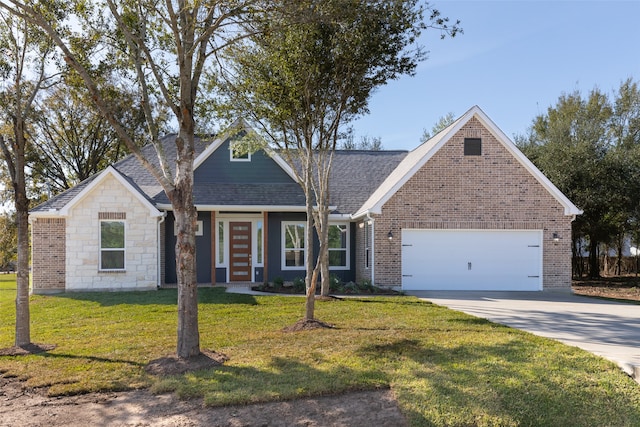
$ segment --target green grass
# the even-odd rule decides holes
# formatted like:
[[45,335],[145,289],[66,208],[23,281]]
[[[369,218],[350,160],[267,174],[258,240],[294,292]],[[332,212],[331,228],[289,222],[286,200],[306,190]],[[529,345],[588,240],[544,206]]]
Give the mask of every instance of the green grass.
[[[153,392],[174,392],[183,398],[202,397],[207,406],[280,400],[374,388],[391,388],[410,423],[415,426],[640,426],[640,387],[613,364],[581,350],[408,297],[375,297],[316,302],[316,317],[337,327],[332,329],[287,333],[281,331],[301,317],[304,303],[300,297],[235,295],[216,288],[200,290],[200,324],[201,347],[225,353],[231,359],[219,368],[162,379],[146,375],[144,364],[175,351],[177,319],[175,290],[123,293],[89,293],[31,297],[32,339],[35,343],[56,344],[57,348],[44,354],[18,357],[0,356],[0,372],[25,379],[30,386],[47,386],[51,395],[150,387]],[[15,285],[8,282],[14,276],[0,276],[0,348],[13,345]]]

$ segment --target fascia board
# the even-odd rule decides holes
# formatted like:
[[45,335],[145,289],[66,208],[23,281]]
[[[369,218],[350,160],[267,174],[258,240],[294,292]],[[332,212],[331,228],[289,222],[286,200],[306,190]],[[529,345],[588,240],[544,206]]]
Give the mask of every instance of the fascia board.
[[[195,208],[199,211],[226,211],[249,212],[261,211],[278,212],[306,212],[306,206],[267,205],[203,205],[197,204]],[[172,211],[174,210],[171,204],[159,204],[158,208],[162,210]]]
[[475,112],[476,117],[502,144],[520,163],[564,208],[564,214],[567,216],[579,215],[584,212],[573,204],[516,146],[507,135],[503,133],[501,129],[478,107],[473,107],[477,109]]

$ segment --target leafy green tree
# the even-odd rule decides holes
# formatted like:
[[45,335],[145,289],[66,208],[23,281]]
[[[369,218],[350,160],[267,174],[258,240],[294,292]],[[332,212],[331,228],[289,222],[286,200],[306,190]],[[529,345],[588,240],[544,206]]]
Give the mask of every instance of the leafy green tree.
[[430,132],[425,127],[423,130],[423,134],[422,134],[420,142],[425,142],[438,133],[449,126],[454,122],[456,118],[453,112],[448,112],[445,116],[441,116],[438,120],[433,126]]
[[339,148],[345,150],[367,150],[378,151],[383,149],[382,141],[380,137],[371,137],[367,135],[361,135],[357,141],[355,137],[355,131],[352,126],[348,126],[346,131],[341,139],[341,143],[339,144]]
[[[424,58],[422,50],[414,47],[418,36],[430,25],[441,30],[443,35],[455,35],[459,30],[457,23],[450,27],[447,18],[442,18],[437,10],[424,6],[416,0],[400,1],[329,0],[320,2],[310,0],[272,2],[274,8],[257,25],[257,36],[246,40],[242,49],[234,49],[228,54],[233,63],[229,94],[237,114],[249,115],[292,167],[306,196],[307,242],[313,241],[313,227],[317,232],[320,242],[320,252],[316,263],[310,247],[306,251],[306,305],[304,321],[314,321],[314,302],[318,273],[321,268],[323,293],[329,292],[328,256],[329,176],[334,153],[343,127],[356,117],[367,112],[368,99],[376,88],[403,74],[413,75],[418,62]],[[429,13],[428,24],[424,22],[424,13]]]
[[24,347],[31,344],[29,298],[29,238],[28,224],[29,198],[27,193],[26,154],[30,144],[29,129],[33,117],[36,100],[47,87],[56,82],[56,74],[51,75],[48,65],[54,58],[53,47],[41,31],[27,21],[2,10],[0,14],[0,88],[0,150],[2,154],[11,185],[16,216],[17,232],[17,281],[15,343],[16,347]]
[[17,228],[15,219],[15,215],[5,212],[0,214],[0,270],[9,271],[15,267],[15,263],[17,260]]
[[599,244],[619,240],[637,210],[640,178],[640,164],[638,160],[638,110],[637,105],[640,101],[636,87],[628,80],[621,87],[613,103],[607,95],[595,88],[585,99],[579,92],[562,95],[555,106],[549,107],[548,112],[535,118],[528,136],[519,140],[519,144],[525,153],[570,199],[584,210],[584,214],[577,217],[573,224],[574,254],[577,254],[577,242],[584,237],[589,241],[589,275],[594,278],[600,275]]
[[[39,4],[17,0],[0,0],[0,7],[42,29],[59,50],[68,68],[75,72],[79,81],[87,90],[92,101],[130,151],[160,184],[170,200],[175,217],[177,234],[176,256],[178,300],[177,355],[184,359],[200,354],[197,295],[195,240],[197,214],[193,198],[194,139],[197,115],[207,100],[203,75],[215,72],[217,52],[243,36],[242,29],[248,11],[257,2],[252,0],[214,1],[203,2],[136,0],[73,1],[68,8],[73,14],[67,19],[59,15],[56,2],[43,2]],[[113,87],[103,80],[104,70],[111,67],[118,71],[123,84],[128,84],[135,92],[146,121],[146,138],[155,148],[155,154],[145,155],[117,112],[122,104],[114,102],[111,93]],[[176,157],[167,159],[160,137],[161,127],[158,120],[168,109],[179,130],[175,139]]]
[[[55,194],[70,188],[119,160],[129,152],[107,120],[95,109],[84,88],[74,87],[70,81],[65,84],[54,87],[38,104],[38,112],[35,116],[33,135],[35,143],[30,154],[32,177],[49,191]],[[135,107],[140,105],[134,93],[114,92],[114,103],[122,104],[115,112],[119,120],[136,141],[137,145],[143,145],[144,141],[145,124],[144,115],[141,109]]]

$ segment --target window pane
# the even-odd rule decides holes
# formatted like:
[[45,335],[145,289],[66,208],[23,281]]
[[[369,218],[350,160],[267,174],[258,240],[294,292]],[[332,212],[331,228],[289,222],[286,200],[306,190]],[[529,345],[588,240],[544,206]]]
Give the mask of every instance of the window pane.
[[257,224],[257,232],[256,236],[257,240],[257,255],[256,262],[260,264],[263,262],[262,254],[263,250],[263,234],[262,221],[258,221]]
[[286,250],[285,253],[285,266],[290,267],[300,267],[304,266],[304,250]]
[[220,221],[218,224],[218,263],[223,265],[224,261],[224,222]]
[[305,224],[286,224],[285,227],[285,249],[293,249],[297,248],[302,249],[304,248],[305,230]]
[[346,267],[347,264],[346,259],[347,261],[346,251],[340,250],[330,250],[329,253],[329,265],[333,267]]
[[101,221],[101,248],[124,248],[124,222],[118,221]]
[[118,250],[116,251],[101,251],[101,269],[105,270],[112,269],[124,269],[124,250]]
[[347,225],[331,225],[329,228],[329,248],[345,248],[346,250],[347,244]]

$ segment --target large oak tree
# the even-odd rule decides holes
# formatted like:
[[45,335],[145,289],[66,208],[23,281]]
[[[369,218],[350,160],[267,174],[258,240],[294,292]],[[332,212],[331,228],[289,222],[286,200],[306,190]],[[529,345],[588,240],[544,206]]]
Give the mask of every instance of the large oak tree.
[[[136,158],[159,182],[171,202],[177,229],[176,258],[178,286],[178,310],[177,355],[185,359],[200,353],[198,317],[195,246],[196,212],[193,197],[194,136],[196,128],[196,114],[202,94],[198,91],[204,73],[214,73],[214,54],[241,36],[239,23],[253,1],[226,1],[218,0],[189,2],[182,0],[108,0],[93,2],[80,0],[67,3],[49,2],[36,3],[13,0],[0,0],[0,7],[41,28],[60,51],[67,66],[78,75],[96,106]],[[154,145],[156,154],[153,158],[145,156],[117,115],[118,104],[111,103],[100,78],[100,71],[106,66],[117,68],[135,89],[146,120],[147,140]],[[177,158],[167,158],[160,140],[157,107],[170,109],[178,130],[175,140]],[[61,19],[60,8],[64,8],[71,13],[71,19]]]

